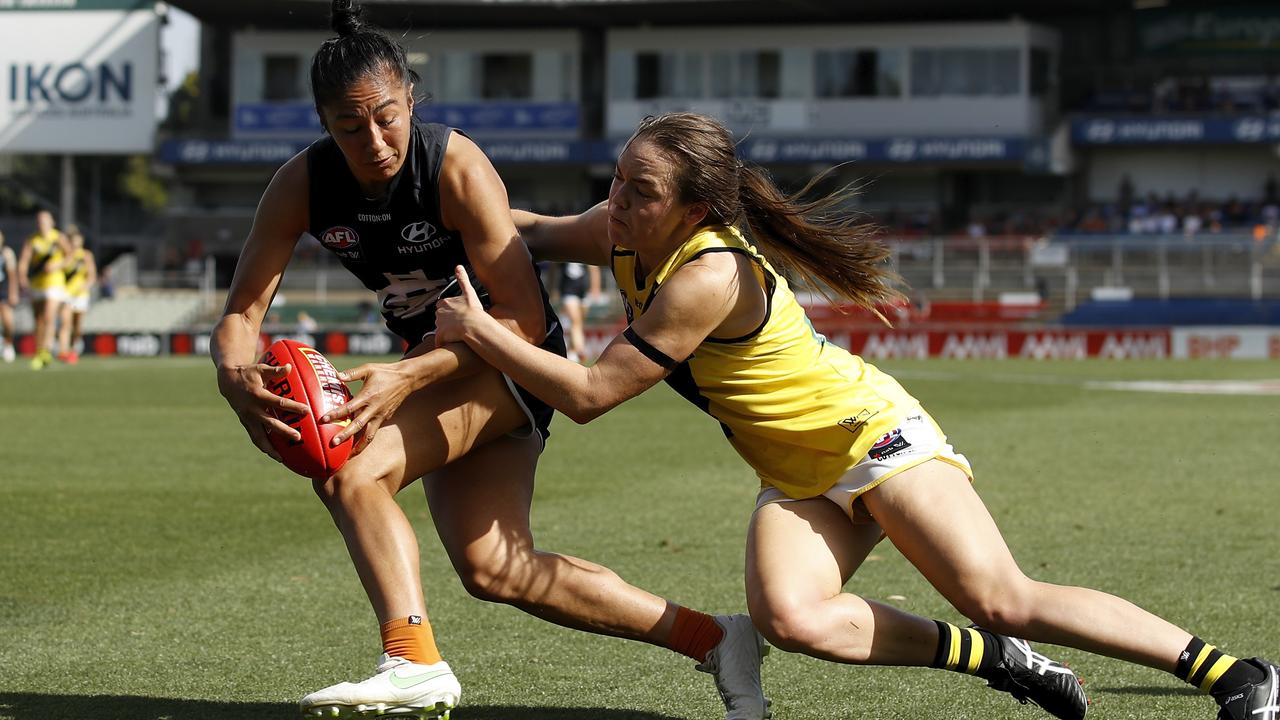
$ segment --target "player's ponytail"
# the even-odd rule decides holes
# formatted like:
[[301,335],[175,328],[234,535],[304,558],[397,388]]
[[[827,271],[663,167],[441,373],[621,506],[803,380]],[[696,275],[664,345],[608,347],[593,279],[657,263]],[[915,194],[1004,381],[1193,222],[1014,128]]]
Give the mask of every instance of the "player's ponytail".
[[313,98],[318,111],[325,105],[342,96],[353,83],[367,76],[382,72],[389,73],[407,86],[418,82],[419,77],[409,64],[403,47],[363,20],[364,8],[354,0],[331,0],[331,26],[337,37],[326,40],[313,57],[310,73]]
[[894,286],[900,279],[885,265],[889,252],[877,235],[878,229],[844,206],[856,190],[848,187],[814,199],[807,199],[824,176],[820,174],[794,195],[785,195],[762,168],[739,161],[730,132],[715,119],[692,113],[670,113],[642,120],[634,137],[652,142],[676,164],[676,184],[682,203],[702,202],[708,206],[708,222],[734,226],[743,231],[778,270],[832,299],[838,297],[874,311],[877,306],[903,297]]
[[750,229],[750,234],[773,264],[789,276],[803,278],[806,283],[831,299],[832,294],[878,313],[877,306],[901,300],[903,295],[894,286],[901,279],[886,266],[890,251],[878,238],[879,228],[846,207],[857,188],[849,186],[810,200],[814,187],[825,178],[825,173],[814,177],[800,191],[788,196],[778,188],[764,169],[748,164],[739,168],[739,195],[744,218]]

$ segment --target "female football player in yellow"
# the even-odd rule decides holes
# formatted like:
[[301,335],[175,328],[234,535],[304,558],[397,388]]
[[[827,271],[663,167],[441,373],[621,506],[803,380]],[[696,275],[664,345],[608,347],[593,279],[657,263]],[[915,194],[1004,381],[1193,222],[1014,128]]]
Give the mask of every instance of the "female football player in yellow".
[[83,319],[89,308],[91,293],[97,281],[97,268],[94,253],[85,247],[85,239],[78,227],[70,226],[67,233],[71,249],[64,263],[64,271],[66,299],[62,305],[59,332],[59,359],[70,364],[78,363],[82,336]]
[[[1089,589],[1048,584],[1024,576],[971,482],[971,469],[919,403],[890,377],[814,333],[778,266],[870,309],[896,295],[883,265],[887,252],[868,230],[840,210],[841,193],[810,201],[784,196],[760,169],[738,162],[730,132],[711,118],[681,112],[644,120],[620,155],[607,201],[576,217],[550,218],[514,211],[515,224],[539,259],[611,265],[631,323],[592,367],[583,367],[525,343],[485,312],[460,274],[464,295],[444,300],[436,312],[439,342],[464,341],[486,361],[578,422],[586,422],[663,380],[721,424],[728,441],[760,476],[762,487],[750,526],[746,554],[748,605],[752,619],[767,639],[781,648],[839,662],[938,667],[973,674],[1062,718],[1083,718],[1088,703],[1072,671],[1032,650],[1024,638],[1074,647],[1166,670],[1214,695],[1226,720],[1276,718],[1277,667],[1262,660],[1238,660],[1123,599]],[[841,590],[883,535],[976,627],[929,620]]]
[[47,210],[39,210],[36,215],[37,232],[27,238],[20,252],[18,260],[18,280],[21,286],[29,291],[35,320],[35,354],[31,362],[31,368],[39,370],[53,362],[52,349],[59,308],[65,297],[65,278],[63,272],[64,259],[70,250],[66,236],[55,227],[53,215]]
[[464,586],[478,598],[511,604],[543,619],[573,628],[649,642],[688,655],[714,676],[730,720],[761,720],[767,712],[758,680],[762,643],[746,615],[711,616],[683,608],[629,584],[603,566],[536,548],[529,523],[535,468],[553,411],[460,345],[435,346],[435,303],[453,287],[454,266],[465,262],[486,293],[489,310],[519,340],[564,355],[563,339],[528,253],[511,222],[504,185],[486,157],[470,138],[444,125],[418,123],[413,116],[415,76],[401,47],[362,22],[358,6],[337,0],[332,5],[335,36],[314,55],[311,76],[315,105],[327,134],[281,167],[264,193],[211,344],[219,388],[257,448],[276,458],[268,433],[297,434],[274,415],[278,411],[304,413],[307,407],[267,392],[264,381],[288,372],[259,363],[259,337],[264,316],[300,236],[313,236],[377,296],[386,322],[410,347],[401,361],[356,367],[343,378],[364,381],[356,397],[322,421],[351,420],[337,442],[359,435],[358,452],[336,474],[313,485],[342,535],[381,628],[383,654],[374,676],[357,683],[342,683],[308,694],[301,702],[304,713],[326,717],[368,713],[437,718],[458,702],[461,686],[440,653],[426,616],[416,536],[394,496],[422,476],[435,527]]

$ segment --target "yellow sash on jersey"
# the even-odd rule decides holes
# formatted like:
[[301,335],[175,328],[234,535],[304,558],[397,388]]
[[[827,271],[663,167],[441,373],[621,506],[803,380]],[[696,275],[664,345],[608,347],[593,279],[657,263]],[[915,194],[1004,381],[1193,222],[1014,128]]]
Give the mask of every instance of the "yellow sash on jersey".
[[88,281],[88,264],[86,258],[87,252],[83,247],[74,250],[64,264],[64,275],[67,295],[71,297],[84,296],[89,294]]
[[56,229],[49,232],[33,234],[30,239],[32,250],[28,272],[31,288],[37,290],[45,290],[64,287],[65,279],[61,266],[64,257],[61,243],[59,241],[60,235]]
[[702,228],[647,275],[637,278],[637,254],[614,246],[611,267],[631,319],[645,313],[666,279],[688,262],[709,252],[738,252],[753,260],[768,297],[767,318],[755,332],[740,338],[706,340],[666,379],[671,386],[721,423],[732,446],[754,468],[762,481],[795,498],[814,497],[831,488],[847,470],[860,461],[879,438],[897,427],[908,412],[920,404],[892,378],[816,333],[785,281],[734,227],[714,226]]

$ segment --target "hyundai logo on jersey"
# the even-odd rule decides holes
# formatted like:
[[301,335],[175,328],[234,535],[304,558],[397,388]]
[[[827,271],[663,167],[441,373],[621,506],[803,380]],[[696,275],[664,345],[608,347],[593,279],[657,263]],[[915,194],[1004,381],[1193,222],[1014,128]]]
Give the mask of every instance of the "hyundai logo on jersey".
[[401,232],[402,238],[407,241],[413,243],[421,243],[427,241],[434,235],[436,231],[435,227],[428,222],[424,220],[405,226]]

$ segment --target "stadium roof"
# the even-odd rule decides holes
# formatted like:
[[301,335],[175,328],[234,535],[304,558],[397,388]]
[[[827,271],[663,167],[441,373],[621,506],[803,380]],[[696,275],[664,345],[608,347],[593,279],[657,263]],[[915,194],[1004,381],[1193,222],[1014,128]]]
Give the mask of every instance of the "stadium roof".
[[[364,3],[372,21],[388,29],[409,24],[419,28],[441,27],[546,26],[609,26],[639,24],[727,24],[777,22],[793,23],[927,21],[1052,17],[1109,10],[1131,10],[1134,6],[1132,0],[1054,0],[1050,2],[1022,0],[986,0],[974,3],[945,0],[369,0]],[[326,28],[330,0],[169,0],[169,4],[212,24],[269,28]]]

